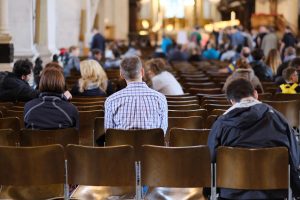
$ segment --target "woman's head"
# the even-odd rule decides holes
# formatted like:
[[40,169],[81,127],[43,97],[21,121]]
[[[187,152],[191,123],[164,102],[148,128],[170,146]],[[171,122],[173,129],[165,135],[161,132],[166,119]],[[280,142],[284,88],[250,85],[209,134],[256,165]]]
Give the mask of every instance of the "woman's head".
[[281,60],[279,51],[276,49],[271,49],[268,54],[267,58],[266,63],[272,70],[273,74],[275,74],[280,64],[281,66],[282,61]]
[[247,69],[251,68],[251,67],[247,60],[245,59],[239,59],[238,61],[237,59],[236,65],[236,69]]
[[105,92],[107,88],[107,76],[105,72],[101,66],[97,61],[93,60],[85,60],[80,63],[80,69],[81,77],[79,81],[79,91],[82,92],[87,89],[90,84],[95,85],[100,88],[103,92]]
[[161,73],[161,72],[165,71],[166,67],[166,65],[163,59],[157,58],[149,60],[145,64],[146,72],[147,76],[151,77],[150,78]]
[[65,87],[65,80],[63,74],[60,69],[59,69],[55,67],[46,67],[48,68],[44,68],[42,72],[41,77],[39,84],[39,88],[40,92],[45,92],[60,93],[64,93]]

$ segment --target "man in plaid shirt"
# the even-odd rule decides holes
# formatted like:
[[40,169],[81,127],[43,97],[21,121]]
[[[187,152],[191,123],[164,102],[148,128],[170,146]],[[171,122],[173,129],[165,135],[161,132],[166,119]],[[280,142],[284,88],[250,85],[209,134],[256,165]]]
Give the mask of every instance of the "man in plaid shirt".
[[144,72],[140,58],[136,56],[129,56],[131,57],[126,57],[121,61],[120,68],[120,75],[127,81],[127,87],[108,97],[105,103],[105,129],[111,128],[118,129],[143,129],[162,128],[166,134],[166,132],[168,125],[168,108],[166,99],[164,95],[151,89],[144,83],[142,79]]

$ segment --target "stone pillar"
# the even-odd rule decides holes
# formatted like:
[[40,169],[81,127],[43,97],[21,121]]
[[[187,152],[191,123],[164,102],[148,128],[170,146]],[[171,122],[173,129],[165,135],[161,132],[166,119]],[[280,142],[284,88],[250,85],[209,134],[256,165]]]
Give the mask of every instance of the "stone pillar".
[[129,20],[129,4],[128,0],[115,0],[114,8],[115,10],[114,14],[115,32],[115,39],[120,39],[125,40],[128,38],[128,34]]
[[21,0],[23,1],[15,0],[7,0],[8,4],[9,18],[10,32],[12,36],[14,45],[14,58],[25,58],[32,59],[34,55],[33,26],[33,0]]
[[73,45],[79,45],[80,27],[81,8],[82,8],[81,0],[49,0],[52,1],[56,1],[56,12],[55,16],[57,20],[56,21],[55,31],[56,33],[55,43],[57,48],[68,48]]
[[40,57],[44,60],[44,65],[52,60],[51,55],[57,52],[55,41],[56,34],[55,33],[56,24],[55,19],[56,12],[55,11],[55,1],[51,0],[37,0],[37,15],[36,23],[37,21],[36,28],[36,48]]
[[13,62],[13,49],[12,38],[10,34],[9,35],[8,15],[8,0],[0,0],[0,71],[11,71],[11,64],[9,64]]
[[279,14],[283,14],[288,23],[288,25],[290,25],[294,31],[298,31],[298,8],[299,3],[298,0],[290,0],[286,1],[280,0],[278,3],[277,7],[278,7],[277,13]]
[[129,40],[133,40],[137,38],[138,35],[137,30],[138,13],[138,1],[140,0],[129,0]]

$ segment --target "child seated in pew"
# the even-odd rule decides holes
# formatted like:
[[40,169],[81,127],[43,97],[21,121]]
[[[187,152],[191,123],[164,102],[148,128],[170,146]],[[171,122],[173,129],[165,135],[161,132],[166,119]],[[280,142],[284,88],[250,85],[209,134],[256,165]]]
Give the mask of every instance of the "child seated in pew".
[[285,81],[285,83],[284,83],[279,86],[278,93],[289,94],[295,94],[300,93],[300,87],[298,81],[298,73],[296,68],[292,67],[289,67],[283,70],[283,77]]

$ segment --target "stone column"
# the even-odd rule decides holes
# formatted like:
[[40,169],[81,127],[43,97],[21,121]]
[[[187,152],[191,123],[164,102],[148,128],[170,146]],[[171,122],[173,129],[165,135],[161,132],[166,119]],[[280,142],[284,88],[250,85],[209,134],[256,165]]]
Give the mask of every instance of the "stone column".
[[56,14],[55,9],[55,1],[51,0],[37,0],[37,7],[36,32],[37,37],[36,38],[36,48],[40,57],[43,59],[44,63],[45,64],[51,61],[51,55],[57,52],[57,50],[55,44],[55,26],[56,28],[55,17]]
[[138,13],[138,4],[139,0],[129,0],[129,41],[132,40],[136,39],[138,36],[137,29]]
[[14,50],[14,59],[26,58],[31,59],[33,58],[35,51],[34,47],[33,34],[33,16],[34,18],[33,11],[33,0],[7,0],[8,4],[8,11],[10,11],[8,14],[9,18],[8,19],[10,27],[10,32],[13,38]]
[[283,14],[288,23],[288,24],[293,30],[293,31],[297,32],[298,30],[298,7],[299,3],[298,0],[290,0],[286,1],[282,0],[279,0],[278,3],[277,7],[278,7],[277,13],[279,14]]
[[13,49],[12,38],[10,34],[9,35],[8,15],[8,0],[0,0],[0,71],[7,71],[5,70],[11,71],[11,64],[9,64],[13,62]]
[[114,16],[115,35],[115,39],[127,40],[128,36],[129,26],[129,1],[127,0],[115,0],[114,9],[115,9]]

